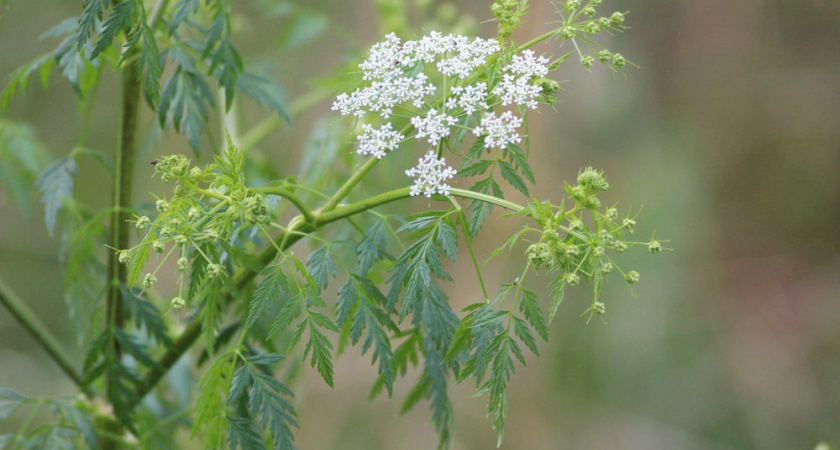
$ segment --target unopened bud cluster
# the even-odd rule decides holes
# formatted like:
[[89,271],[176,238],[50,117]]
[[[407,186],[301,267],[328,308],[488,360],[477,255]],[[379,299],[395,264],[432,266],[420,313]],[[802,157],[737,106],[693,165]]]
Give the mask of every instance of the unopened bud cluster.
[[[597,300],[607,276],[618,268],[613,258],[615,254],[622,253],[632,247],[645,246],[652,254],[662,251],[662,242],[651,239],[648,243],[628,240],[627,236],[635,232],[636,222],[634,217],[621,215],[616,207],[601,208],[601,200],[597,196],[610,188],[610,184],[602,171],[587,167],[580,172],[574,186],[567,185],[566,190],[573,203],[572,209],[558,207],[546,202],[531,204],[528,213],[543,230],[539,241],[530,245],[526,252],[530,265],[536,268],[544,268],[555,275],[554,284],[556,290],[561,290],[566,286],[575,286],[585,281],[593,285],[595,297],[591,306],[586,312],[591,315],[603,315],[606,307]],[[636,270],[624,271],[618,270],[629,285],[640,282],[640,275]]]

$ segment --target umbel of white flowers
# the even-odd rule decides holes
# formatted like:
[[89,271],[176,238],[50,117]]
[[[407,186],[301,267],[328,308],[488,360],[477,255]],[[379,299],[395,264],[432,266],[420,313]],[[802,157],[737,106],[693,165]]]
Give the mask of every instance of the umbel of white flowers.
[[[493,107],[537,108],[544,83],[540,83],[549,72],[548,59],[528,49],[512,56],[510,63],[502,68],[500,81],[492,87],[485,81],[473,81],[475,73],[486,65],[492,56],[501,54],[502,48],[496,39],[469,38],[461,35],[432,32],[416,40],[402,40],[393,33],[371,47],[367,58],[359,66],[363,75],[364,85],[349,93],[341,93],[331,108],[343,115],[361,118],[377,116],[386,123],[378,127],[365,122],[361,126],[362,132],[358,138],[357,154],[381,159],[389,152],[395,150],[406,137],[388,121],[397,109],[402,117],[408,115],[414,130],[414,139],[426,141],[432,148],[407,175],[415,178],[410,195],[448,194],[450,186],[445,182],[455,176],[455,170],[445,165],[445,159],[437,157],[436,149],[466,117],[481,113],[480,122],[471,129],[475,135],[483,138],[485,148],[501,148],[522,142],[519,130],[524,120],[512,111],[494,112]],[[447,79],[440,90],[423,71],[433,67]]]

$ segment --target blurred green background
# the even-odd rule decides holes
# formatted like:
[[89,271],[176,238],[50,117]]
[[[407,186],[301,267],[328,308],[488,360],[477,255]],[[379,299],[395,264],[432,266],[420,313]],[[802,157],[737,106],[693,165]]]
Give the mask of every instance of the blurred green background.
[[[605,293],[608,323],[578,317],[589,305],[588,291],[571,291],[560,309],[543,356],[518,371],[511,384],[505,449],[811,449],[822,440],[840,447],[840,39],[840,2],[833,0],[607,0],[604,9],[630,10],[628,32],[607,42],[641,67],[619,77],[598,66],[591,74],[571,60],[555,76],[568,82],[555,111],[545,108],[532,117],[530,135],[537,180],[534,196],[559,200],[563,180],[571,180],[585,164],[605,169],[615,187],[604,199],[626,206],[643,206],[639,234],[670,239],[673,250],[656,256],[627,254],[622,263],[643,273],[633,297],[621,282],[613,282]],[[486,1],[430,2],[371,0],[300,0],[296,10],[307,16],[297,29],[283,28],[290,20],[262,13],[254,1],[241,1],[237,42],[246,58],[260,58],[293,98],[307,91],[306,80],[335,72],[351,52],[367,47],[392,27],[475,29],[483,37],[495,34]],[[350,350],[337,360],[335,389],[330,390],[309,371],[298,388],[301,418],[297,441],[302,449],[432,449],[436,441],[425,406],[399,417],[399,400],[365,400],[376,370]],[[49,237],[37,210],[27,219],[0,190],[0,273],[78,357],[79,353],[61,296],[62,279],[56,254],[59,240]],[[0,8],[0,77],[56,45],[54,41],[37,41],[37,36],[60,20],[80,13],[81,1],[13,0]],[[0,313],[0,384],[31,395],[68,395],[75,389],[4,309]],[[74,146],[82,116],[70,86],[55,74],[48,92],[33,85],[2,117],[30,123],[53,154],[65,154]],[[472,398],[472,385],[454,387],[456,422],[455,449],[494,449],[496,436],[484,414],[485,400]],[[290,127],[271,135],[259,148],[281,175],[292,174],[302,146],[319,117],[334,120],[327,100]],[[117,76],[106,72],[93,113],[88,145],[110,152],[116,129]],[[80,166],[79,195],[96,207],[107,205],[110,183],[97,163],[88,160]],[[549,29],[554,7],[549,1],[532,0],[529,21],[517,35],[524,41]],[[456,309],[472,301],[476,288],[470,266],[452,268],[458,283],[447,285]],[[490,221],[478,250],[485,256],[521,224],[515,219]],[[488,267],[487,279],[508,281],[520,270],[525,259],[518,251]],[[140,163],[135,203],[164,190],[146,165]],[[181,137],[166,137],[155,147],[154,154],[189,150]],[[264,113],[244,107],[240,126],[247,130]],[[557,55],[566,51],[547,43],[538,50]],[[404,380],[396,396],[412,385]],[[454,20],[459,13],[476,18]],[[14,419],[0,429],[14,429]],[[153,123],[147,110],[144,126]]]

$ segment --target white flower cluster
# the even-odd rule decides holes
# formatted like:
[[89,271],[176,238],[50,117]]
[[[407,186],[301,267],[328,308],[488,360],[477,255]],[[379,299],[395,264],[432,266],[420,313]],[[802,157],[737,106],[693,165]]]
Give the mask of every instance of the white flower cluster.
[[378,129],[368,124],[363,124],[362,127],[364,131],[359,137],[359,142],[357,152],[360,155],[372,155],[378,159],[382,159],[388,151],[394,150],[405,137],[397,131],[394,130],[392,124],[388,122]]
[[386,119],[390,117],[394,107],[410,100],[416,108],[422,108],[424,101],[424,97],[435,94],[435,86],[430,82],[425,74],[421,73],[414,77],[397,77],[384,81],[373,81],[370,86],[358,89],[349,94],[343,93],[338,96],[332,107],[333,111],[338,111],[343,115],[353,115],[361,118],[367,112],[376,112]]
[[433,108],[428,111],[426,117],[413,116],[410,121],[416,130],[415,139],[421,139],[426,137],[429,144],[435,147],[438,145],[441,139],[449,135],[451,131],[451,127],[457,123],[457,119],[449,115],[442,111],[439,112]]
[[481,120],[480,126],[476,127],[473,131],[476,136],[486,135],[484,142],[484,148],[504,148],[511,144],[517,144],[521,142],[521,137],[516,130],[522,125],[523,119],[515,115],[510,111],[506,111],[499,116],[492,112],[485,114]]
[[503,105],[515,104],[521,106],[525,106],[531,109],[536,109],[538,105],[538,98],[542,91],[540,86],[532,84],[532,78],[544,77],[548,72],[548,59],[542,56],[536,57],[533,51],[525,50],[519,55],[514,55],[511,63],[503,69],[504,74],[501,82],[492,92],[500,97]]
[[[493,89],[487,82],[465,83],[470,76],[503,50],[497,40],[432,32],[418,39],[403,41],[393,32],[371,47],[368,57],[359,65],[366,84],[352,92],[339,95],[331,108],[341,114],[361,118],[370,112],[388,120],[398,107],[401,114],[408,114],[415,130],[414,139],[427,141],[432,148],[407,175],[415,178],[410,195],[449,194],[450,186],[445,182],[455,176],[455,170],[445,165],[445,160],[437,158],[435,150],[464,116],[483,113],[480,124],[471,131],[477,136],[484,136],[484,148],[503,148],[522,141],[518,130],[522,125],[523,119],[510,110],[499,114],[490,109],[496,105],[513,105],[535,109],[543,89],[536,80],[547,75],[549,60],[527,49],[513,56],[511,62],[502,69],[501,79]],[[391,122],[378,127],[363,123],[356,153],[381,159],[389,152],[395,150],[406,137],[395,129]],[[443,104],[432,107],[437,103],[426,100],[436,96],[438,90],[421,68],[435,67],[439,73],[454,80]]]
[[364,80],[370,81],[387,80],[403,77],[405,69],[419,62],[432,63],[442,54],[450,57],[441,58],[436,64],[439,71],[448,76],[457,76],[462,79],[467,78],[474,69],[485,64],[488,57],[502,49],[496,40],[476,38],[471,40],[466,36],[450,34],[444,35],[439,32],[432,32],[418,40],[403,41],[393,33],[386,36],[385,40],[372,46],[367,59],[360,64]]
[[485,40],[478,37],[471,41],[466,36],[452,35],[445,37],[449,40],[453,49],[446,52],[449,53],[454,53],[454,57],[443,59],[437,63],[438,70],[445,75],[450,76],[456,76],[461,79],[465,79],[477,68],[485,64],[488,57],[500,50],[500,44],[495,40]]
[[462,109],[467,115],[471,115],[477,111],[487,110],[488,106],[486,102],[487,96],[487,85],[484,81],[475,85],[457,86],[452,87],[451,92],[452,96],[449,97],[445,105],[448,110]]
[[408,176],[415,178],[414,184],[411,186],[410,195],[415,196],[422,194],[430,198],[433,194],[449,195],[451,187],[446,181],[453,178],[457,173],[455,169],[446,165],[445,158],[438,159],[434,150],[429,150],[425,156],[419,159],[417,166],[405,172]]

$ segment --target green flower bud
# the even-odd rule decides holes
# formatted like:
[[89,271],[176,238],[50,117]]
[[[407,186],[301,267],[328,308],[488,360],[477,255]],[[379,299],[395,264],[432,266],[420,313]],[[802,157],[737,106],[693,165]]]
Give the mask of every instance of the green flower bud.
[[581,4],[580,0],[568,0],[565,5],[566,12],[567,11],[573,11],[577,9],[581,6]]
[[165,182],[175,181],[184,177],[187,173],[189,165],[189,161],[184,155],[172,155],[164,157],[161,161],[160,159],[155,166],[155,172],[160,176],[162,181]]
[[569,229],[573,231],[583,231],[585,227],[583,222],[580,220],[574,219],[576,220],[572,220],[569,224]]
[[610,22],[615,26],[620,26],[624,24],[625,19],[624,15],[620,12],[614,12],[610,18]]
[[188,220],[191,221],[195,221],[200,217],[201,213],[201,212],[198,208],[192,207],[188,212]]
[[593,314],[598,315],[604,315],[606,312],[605,303],[595,301],[591,306],[590,309]]
[[135,224],[137,229],[143,229],[149,227],[151,223],[150,219],[146,216],[140,216],[137,220],[136,224]]
[[560,36],[561,38],[569,40],[573,39],[577,36],[577,32],[575,28],[568,26],[561,28]]
[[597,55],[599,60],[600,61],[604,63],[609,62],[612,58],[613,57],[612,53],[608,50],[600,50]]
[[602,206],[601,201],[596,196],[592,195],[592,196],[587,197],[583,203],[583,206],[587,209],[593,210],[598,209]]
[[594,58],[590,56],[586,55],[588,56],[583,56],[581,59],[581,64],[586,68],[592,68],[594,64]]
[[634,284],[639,282],[640,278],[640,274],[636,271],[634,270],[626,273],[625,277],[626,281],[630,284]]
[[620,54],[614,54],[613,57],[613,65],[618,68],[621,68],[625,66],[626,62],[625,58]]
[[120,264],[127,264],[129,263],[131,258],[129,252],[125,250],[118,252],[118,260]]
[[605,263],[601,265],[601,271],[605,274],[611,273],[614,270],[614,266],[612,262],[605,262]]
[[608,190],[610,186],[608,181],[601,171],[596,170],[591,167],[587,167],[578,173],[577,182],[578,186],[582,186],[587,194],[593,194],[602,191]]
[[189,242],[189,240],[187,236],[183,235],[179,235],[175,237],[175,243],[180,246],[186,246]]
[[540,101],[546,104],[553,104],[556,100],[556,94],[560,89],[560,83],[554,80],[546,78],[538,78],[533,83],[541,89],[540,94]]
[[194,183],[200,182],[202,180],[203,176],[203,172],[200,168],[196,167],[194,167],[189,171],[188,176],[188,180]]
[[593,249],[593,255],[597,257],[600,257],[604,255],[605,253],[605,248],[602,246],[594,246]]
[[600,32],[601,31],[601,27],[595,22],[589,22],[585,27],[585,31],[589,34],[596,34]]
[[550,246],[545,243],[537,243],[529,246],[527,250],[527,255],[530,263],[539,268],[550,263],[551,261],[551,255]]
[[168,211],[169,205],[165,200],[160,199],[156,201],[156,210],[161,213],[164,213]]
[[617,209],[613,207],[612,207],[608,209],[607,208],[606,214],[607,218],[611,220],[617,220],[619,215]]
[[565,278],[565,282],[570,286],[576,286],[578,285],[580,281],[580,277],[575,273],[568,273]]
[[618,240],[614,242],[613,247],[617,252],[621,253],[625,252],[628,248],[628,245],[623,241],[618,241]]
[[602,4],[602,0],[592,0],[590,1],[591,5],[596,6],[600,6]]
[[176,297],[172,299],[171,303],[171,307],[174,309],[179,310],[184,309],[187,305],[186,301],[182,298],[180,297]]
[[242,200],[241,205],[244,211],[245,220],[253,224],[264,224],[269,221],[270,211],[263,197],[259,195],[253,195]]
[[580,250],[577,246],[571,245],[569,245],[565,247],[565,254],[572,257],[580,255]]
[[582,186],[575,186],[571,188],[570,193],[571,198],[578,202],[582,202],[586,200],[587,194]]
[[611,24],[610,19],[605,17],[602,17],[598,19],[598,21],[599,25],[603,28],[601,29],[606,29],[610,28]]
[[636,221],[632,219],[628,218],[623,220],[622,224],[623,228],[627,229],[628,232],[632,233],[635,231]]
[[604,230],[602,230],[599,234],[599,238],[601,243],[607,246],[612,246],[615,242],[616,241],[615,237],[611,235],[608,231]]
[[594,7],[590,6],[587,7],[583,9],[583,14],[587,17],[591,17],[595,16],[596,12],[596,10]]
[[216,278],[220,276],[220,275],[224,273],[224,269],[221,265],[217,264],[208,264],[207,269],[207,275],[211,278]]
[[182,273],[186,271],[189,265],[189,260],[185,257],[180,257],[177,262],[177,264],[178,272]]
[[157,280],[157,279],[154,274],[148,273],[144,276],[143,285],[144,289],[150,289],[156,284]]
[[660,242],[658,241],[653,240],[649,242],[648,246],[651,253],[658,253],[662,251],[662,247]]
[[153,243],[153,247],[157,254],[158,253],[162,253],[165,249],[165,244],[160,241],[156,241]]

